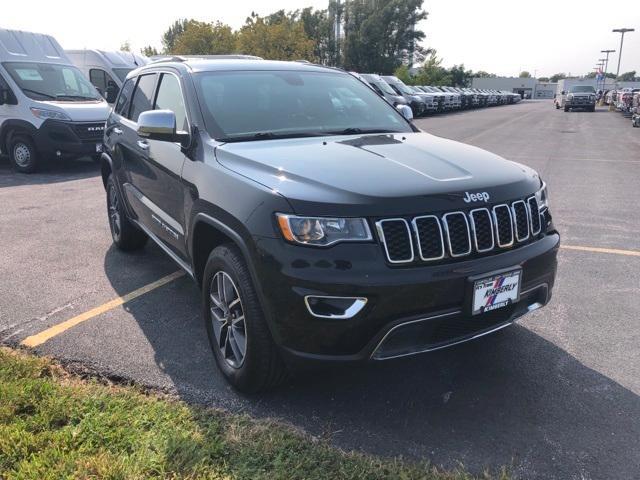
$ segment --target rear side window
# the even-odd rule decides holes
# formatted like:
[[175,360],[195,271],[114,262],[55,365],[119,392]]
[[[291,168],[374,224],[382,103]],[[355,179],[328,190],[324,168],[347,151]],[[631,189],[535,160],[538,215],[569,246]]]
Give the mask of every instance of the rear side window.
[[188,131],[186,110],[179,81],[174,75],[165,73],[161,77],[155,104],[155,110],[164,109],[174,111],[176,118],[176,128],[180,131]]
[[116,103],[115,110],[116,113],[122,116],[127,117],[128,109],[132,92],[134,87],[134,79],[129,79],[124,84]]
[[148,111],[153,109],[153,95],[156,78],[156,74],[140,75],[138,83],[133,93],[133,97],[129,117],[130,120],[137,122],[139,115],[143,112]]

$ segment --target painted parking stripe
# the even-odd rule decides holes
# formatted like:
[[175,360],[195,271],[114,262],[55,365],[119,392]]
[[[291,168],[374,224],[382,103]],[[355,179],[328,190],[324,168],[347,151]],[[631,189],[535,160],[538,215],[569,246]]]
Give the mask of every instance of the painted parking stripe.
[[563,249],[581,251],[596,253],[602,253],[622,255],[629,256],[633,256],[640,257],[640,251],[632,250],[617,249],[594,247],[581,246],[569,245],[561,245],[562,250]]
[[21,343],[21,345],[32,348],[40,345],[52,338],[82,323],[103,313],[113,309],[154,290],[183,276],[184,272],[181,270],[173,273],[122,296],[116,298],[95,308],[53,326],[37,334],[25,338]]

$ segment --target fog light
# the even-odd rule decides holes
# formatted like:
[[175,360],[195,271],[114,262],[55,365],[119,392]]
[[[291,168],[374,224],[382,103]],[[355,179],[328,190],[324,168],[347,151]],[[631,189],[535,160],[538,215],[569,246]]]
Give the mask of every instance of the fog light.
[[309,295],[304,298],[305,304],[309,312],[314,316],[319,318],[338,319],[348,319],[354,317],[363,309],[367,302],[367,298],[361,297],[348,297],[326,296],[319,296]]

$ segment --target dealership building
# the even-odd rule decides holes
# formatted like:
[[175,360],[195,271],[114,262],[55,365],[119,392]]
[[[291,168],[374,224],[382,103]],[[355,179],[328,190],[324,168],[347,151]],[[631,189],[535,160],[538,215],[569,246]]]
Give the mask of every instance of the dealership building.
[[[592,85],[596,90],[603,89],[603,84],[595,79],[583,78],[577,78],[561,79],[557,83],[549,82],[539,82],[534,78],[506,77],[476,77],[472,79],[472,87],[481,89],[504,90],[517,93],[526,98],[541,99],[549,99],[554,97],[554,94],[564,91],[568,91],[573,85]],[[640,82],[618,82],[618,88],[640,88]],[[615,89],[615,81],[612,79],[607,79],[604,90]]]
[[553,98],[557,88],[557,84],[550,82],[539,82],[534,78],[506,77],[476,77],[472,79],[472,87],[482,89],[504,90],[517,93],[526,98]]

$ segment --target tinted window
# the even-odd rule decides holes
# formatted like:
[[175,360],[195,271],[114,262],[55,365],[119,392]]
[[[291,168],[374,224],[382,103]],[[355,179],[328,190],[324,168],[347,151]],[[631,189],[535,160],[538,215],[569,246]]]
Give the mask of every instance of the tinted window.
[[165,109],[173,111],[176,116],[176,124],[177,130],[188,131],[186,111],[180,86],[178,79],[174,75],[168,74],[163,74],[161,78],[156,99],[155,109]]
[[368,130],[387,132],[410,132],[411,128],[397,110],[383,100],[371,89],[358,80],[347,74],[303,71],[232,71],[228,72],[203,72],[195,75],[209,133],[215,138],[241,138],[259,133],[272,133],[298,135],[337,134],[347,129]]
[[127,117],[129,102],[134,86],[134,79],[128,79],[125,83],[121,91],[115,106],[115,112],[122,116]]
[[130,113],[128,118],[135,122],[137,122],[139,116],[142,112],[154,109],[153,108],[153,94],[156,76],[155,74],[141,75],[134,91]]

